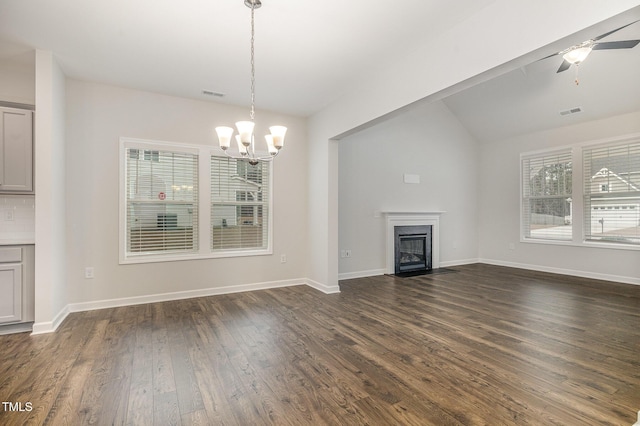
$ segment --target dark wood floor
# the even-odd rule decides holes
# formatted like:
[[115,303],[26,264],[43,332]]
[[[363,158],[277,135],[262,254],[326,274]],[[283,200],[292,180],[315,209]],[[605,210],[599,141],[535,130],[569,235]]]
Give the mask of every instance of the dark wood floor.
[[51,424],[259,425],[264,424],[292,425],[351,424],[388,425],[512,424],[567,425],[632,425],[640,406],[640,286],[625,285],[484,265],[454,267],[455,272],[403,279],[388,276],[341,281],[342,294],[326,295],[304,286],[71,314],[55,333],[31,337],[27,334],[0,336],[0,400],[32,404],[32,411],[14,412],[0,408],[0,425]]

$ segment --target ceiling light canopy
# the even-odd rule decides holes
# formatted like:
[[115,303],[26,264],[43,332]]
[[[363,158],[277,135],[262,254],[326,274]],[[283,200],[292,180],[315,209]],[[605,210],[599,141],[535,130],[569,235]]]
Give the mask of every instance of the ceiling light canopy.
[[254,11],[262,5],[260,0],[244,0],[244,4],[251,9],[251,40],[250,44],[251,50],[251,100],[250,121],[241,121],[234,123],[239,134],[234,137],[238,148],[238,153],[236,154],[229,151],[234,132],[232,127],[221,126],[215,128],[218,138],[220,147],[225,153],[229,157],[248,161],[251,164],[256,164],[260,161],[271,161],[280,151],[284,144],[284,140],[287,128],[279,125],[269,127],[270,133],[265,136],[265,140],[267,148],[267,152],[262,154],[255,150],[255,137],[253,132],[255,124],[255,75],[254,44],[255,36]]

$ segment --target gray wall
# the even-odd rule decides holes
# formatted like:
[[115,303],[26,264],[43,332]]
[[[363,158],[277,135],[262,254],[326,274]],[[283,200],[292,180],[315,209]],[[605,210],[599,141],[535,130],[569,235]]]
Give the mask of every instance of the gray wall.
[[[519,234],[520,224],[520,153],[608,139],[640,132],[640,112],[629,114],[543,132],[532,133],[482,146],[481,159],[479,218],[479,257],[485,261],[499,264],[547,270],[556,272],[631,282],[640,284],[640,250],[607,249],[591,247],[526,243],[521,243]],[[582,203],[579,194],[573,197],[575,203]],[[582,167],[577,160],[575,167]]]
[[[212,259],[129,265],[118,265],[119,141],[120,136],[218,147],[214,126],[232,123],[249,115],[247,109],[67,79],[67,256],[70,303],[77,303],[144,296],[299,279],[306,277],[307,244],[307,211],[306,186],[307,153],[306,119],[258,111],[255,118],[258,124],[281,123],[289,127],[285,148],[275,161],[274,170],[273,255],[238,258]],[[84,269],[87,265],[95,268],[95,279],[84,279]],[[280,254],[287,254],[287,263],[280,263]]]
[[[474,261],[635,283],[640,283],[640,251],[575,245],[561,245],[520,242],[520,153],[613,138],[640,132],[640,112],[544,132],[538,132],[488,144],[477,143],[441,102],[422,105],[342,140],[339,144],[339,248],[352,250],[352,257],[339,259],[339,271],[341,279],[383,273],[385,266],[385,222],[383,216],[377,216],[374,212],[387,210],[408,211],[422,210],[447,211],[441,217],[441,259],[443,266]],[[416,185],[403,183],[403,173],[419,174],[422,182]]]
[[[385,268],[385,244],[386,228],[384,216],[375,213],[382,211],[446,211],[441,217],[440,232],[440,257],[442,265],[474,261],[477,257],[477,199],[479,171],[479,146],[441,101],[430,104],[424,103],[396,117],[341,140],[339,144],[339,248],[352,250],[352,258],[340,258],[339,269],[341,278],[379,273]],[[420,184],[404,184],[403,174],[420,175]]]

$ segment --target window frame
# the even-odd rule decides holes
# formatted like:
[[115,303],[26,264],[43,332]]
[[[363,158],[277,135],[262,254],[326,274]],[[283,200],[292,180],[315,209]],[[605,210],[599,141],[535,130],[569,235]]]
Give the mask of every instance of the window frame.
[[[273,200],[274,196],[273,183],[273,162],[269,166],[269,199],[267,203],[270,214],[267,219],[267,243],[266,248],[257,249],[213,251],[210,243],[213,230],[211,220],[211,156],[227,158],[224,154],[209,146],[125,137],[120,137],[119,146],[119,184],[118,197],[119,213],[118,217],[119,235],[118,239],[119,249],[119,264],[133,264],[237,257],[273,255]],[[163,252],[141,255],[137,254],[133,255],[127,252],[127,228],[126,155],[128,148],[155,151],[169,151],[193,154],[198,156],[198,197],[198,205],[193,207],[198,209],[197,219],[198,235],[198,249],[194,252]]]
[[[631,208],[640,212],[640,191],[620,191],[612,190],[608,180],[606,186],[607,191],[602,191],[605,184],[601,185],[598,191],[591,190],[587,180],[596,175],[592,175],[590,178],[586,175],[592,174],[591,164],[587,167],[587,157],[589,157],[589,162],[593,160],[594,150],[596,154],[611,150],[615,151],[621,148],[633,146],[635,151],[640,153],[640,136],[636,136],[628,138],[590,144],[583,147],[581,154],[583,189],[581,195],[583,197],[582,206],[583,223],[582,230],[584,243],[588,245],[631,249],[640,250],[640,242],[618,242],[613,239],[599,238],[594,237],[591,227],[593,223],[591,216],[594,209],[605,209],[604,205],[597,206],[598,202],[594,208],[594,200],[599,200],[605,203],[621,199],[626,199],[628,194],[638,194],[634,197],[629,197],[629,199],[638,199],[639,203]],[[627,201],[627,205],[621,206],[610,205],[606,206],[607,210],[626,210],[629,206]],[[633,183],[628,182],[628,186],[636,186],[635,180]],[[622,235],[618,236],[613,235],[612,238],[624,238]]]
[[[541,199],[556,199],[561,200],[567,197],[567,194],[543,196],[531,195],[525,194],[525,162],[533,160],[544,160],[545,158],[559,156],[568,156],[572,166],[571,170],[572,178],[571,194],[568,194],[569,198],[573,199],[575,191],[574,184],[575,178],[574,174],[575,170],[575,162],[574,149],[571,147],[560,147],[560,148],[524,153],[520,155],[520,233],[520,242],[527,242],[565,245],[573,243],[576,230],[572,227],[575,221],[573,212],[570,209],[571,223],[571,235],[567,238],[556,238],[532,237],[530,231],[525,220],[525,213],[530,215],[530,211],[524,208],[527,201]],[[531,221],[529,215],[529,226]]]
[[[213,206],[223,204],[214,202],[211,198],[212,194],[210,187],[207,189],[210,197],[208,201],[209,205],[208,215],[210,226],[212,232],[208,236],[207,244],[210,251],[216,257],[228,257],[273,254],[273,162],[269,162],[267,174],[268,181],[267,188],[268,200],[250,204],[257,205],[262,205],[266,206],[267,212],[267,219],[266,228],[263,228],[263,233],[266,233],[267,242],[264,248],[249,248],[217,249],[213,247],[213,240],[212,236],[213,230],[213,224],[211,219],[213,218]],[[211,182],[212,173],[211,166],[211,157],[215,157],[223,159],[230,158],[215,152],[210,155],[209,160],[210,168],[208,172],[209,185]],[[237,201],[228,203],[231,205],[238,206],[243,203]],[[234,161],[243,161],[241,160],[231,160]]]
[[[519,237],[521,243],[527,243],[549,245],[571,246],[591,248],[622,250],[640,251],[640,244],[618,243],[614,241],[587,240],[584,219],[585,213],[584,198],[585,194],[584,187],[585,174],[584,165],[584,150],[592,147],[609,145],[613,146],[634,143],[640,141],[640,132],[619,136],[569,144],[536,151],[522,152],[519,157],[520,181],[519,195],[520,199]],[[572,197],[573,201],[572,222],[573,241],[525,238],[523,222],[523,182],[522,159],[528,156],[551,154],[570,149],[573,151],[572,158],[573,165],[572,172]]]

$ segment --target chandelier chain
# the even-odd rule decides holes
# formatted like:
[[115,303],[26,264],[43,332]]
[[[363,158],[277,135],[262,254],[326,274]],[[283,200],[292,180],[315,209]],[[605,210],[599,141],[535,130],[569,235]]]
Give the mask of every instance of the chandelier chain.
[[255,10],[261,7],[261,0],[244,0],[244,4],[251,9],[250,66],[251,64],[251,100],[250,121],[239,121],[235,123],[239,134],[234,137],[238,145],[238,150],[237,154],[229,150],[234,133],[234,129],[226,126],[219,126],[215,129],[218,136],[220,148],[227,156],[234,159],[247,161],[250,165],[255,165],[261,162],[272,161],[279,153],[284,144],[284,140],[287,129],[285,126],[277,125],[269,127],[270,134],[265,135],[265,140],[267,147],[267,153],[256,152],[254,144],[255,138],[254,132],[255,120],[255,16]]
[[255,118],[255,58],[254,60],[255,55],[254,50],[255,34],[254,13],[255,9],[255,5],[252,1],[251,12],[251,38],[250,43],[251,49],[250,53],[251,57],[251,106],[250,117],[253,122]]

